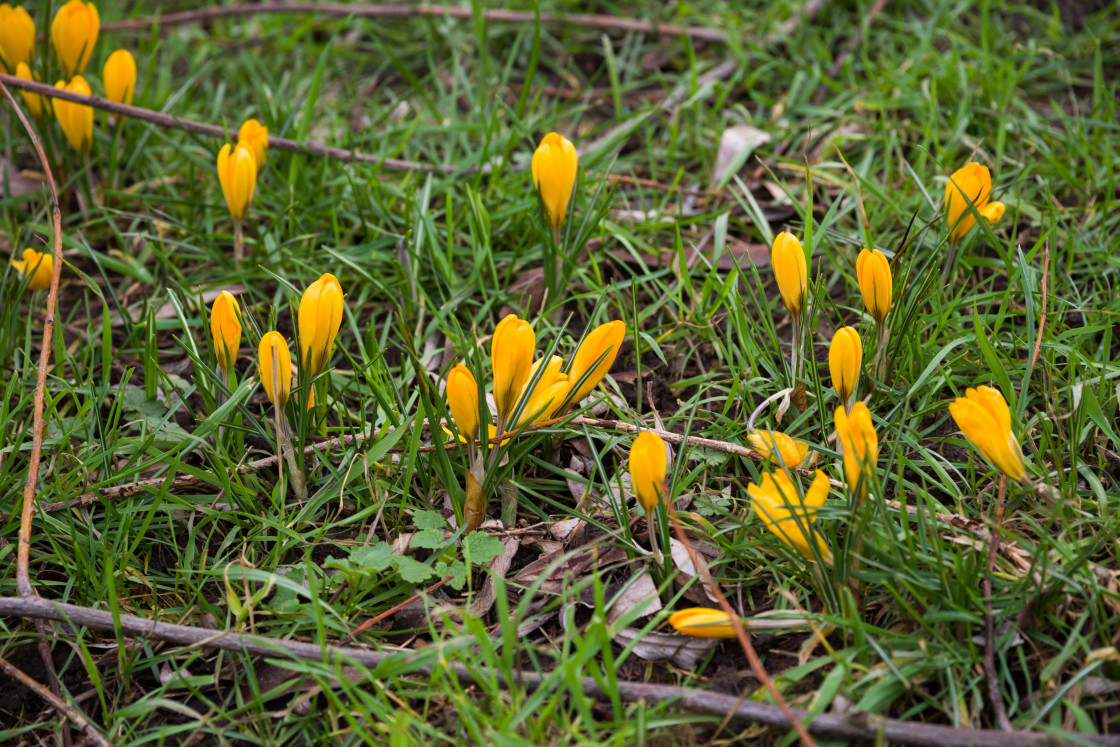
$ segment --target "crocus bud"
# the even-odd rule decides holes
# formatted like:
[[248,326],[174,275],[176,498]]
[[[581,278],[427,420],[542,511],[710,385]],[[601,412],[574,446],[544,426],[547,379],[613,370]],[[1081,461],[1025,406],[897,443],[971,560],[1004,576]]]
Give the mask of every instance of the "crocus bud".
[[544,361],[543,357],[533,363],[527,381],[518,399],[524,399],[525,403],[519,416],[515,428],[530,423],[537,423],[549,419],[568,398],[571,384],[569,376],[561,372],[563,361],[559,356],[552,356],[545,365],[545,369],[538,378],[536,385],[530,394],[527,387]]
[[729,616],[721,610],[700,607],[681,610],[672,614],[668,621],[671,626],[679,632],[692,637],[705,638],[716,638],[727,639],[736,637],[736,632],[730,621]]
[[248,146],[254,155],[258,172],[263,169],[267,158],[268,136],[268,128],[261,125],[257,119],[249,119],[243,123],[239,130],[237,142]]
[[496,328],[491,340],[491,365],[494,379],[493,394],[500,420],[506,425],[530,376],[535,346],[535,333],[529,324],[511,313],[501,321]]
[[855,392],[859,377],[862,358],[862,344],[857,331],[849,325],[836,331],[831,342],[829,353],[829,367],[832,383],[842,404],[846,404],[851,396]]
[[806,442],[796,440],[785,434],[777,431],[759,430],[748,435],[747,439],[752,449],[759,453],[764,458],[768,458],[774,464],[786,469],[794,469],[799,467],[804,463],[809,451],[809,446]]
[[778,283],[780,294],[784,304],[791,314],[799,316],[803,309],[807,285],[807,266],[802,244],[796,237],[787,232],[782,232],[776,238],[772,247],[771,262]]
[[123,48],[112,53],[106,61],[103,70],[103,83],[105,88],[106,98],[114,102],[126,105],[131,105],[136,86],[137,76],[137,69],[135,61],[131,53]]
[[1026,473],[1024,459],[1019,442],[1012,432],[1009,408],[1000,391],[989,386],[981,386],[975,389],[969,388],[964,398],[958,398],[949,407],[950,414],[967,439],[976,447],[987,460],[1013,480],[1026,481]]
[[660,502],[666,491],[665,483],[667,466],[667,458],[665,444],[659,435],[648,430],[640,433],[632,445],[629,457],[629,468],[632,486],[638,503],[648,513],[652,512]]
[[886,257],[881,251],[864,249],[858,255],[856,268],[858,281],[865,307],[878,324],[882,324],[891,308],[893,287],[890,265]]
[[843,467],[847,484],[853,494],[858,493],[861,499],[867,495],[867,480],[861,478],[872,473],[877,463],[879,447],[878,441],[869,410],[864,402],[857,402],[847,414],[843,406],[835,408],[834,421],[839,443],[843,453]]
[[573,386],[579,383],[582,378],[586,377],[570,399],[573,404],[582,401],[598,384],[610,369],[616,359],[627,329],[623,321],[613,321],[599,326],[587,334],[574,355],[568,378]]
[[574,145],[566,138],[553,132],[545,136],[534,153],[531,162],[531,168],[534,185],[539,191],[544,208],[554,230],[558,230],[564,220],[576,181],[578,168],[578,156]]
[[[809,560],[815,559],[813,548],[815,543],[818,556],[827,561],[831,555],[823,539],[811,529],[817,512],[829,495],[830,485],[828,478],[822,471],[817,470],[813,481],[803,498],[799,495],[788,474],[784,471],[763,474],[761,486],[751,482],[747,488],[752,500],[752,505],[768,529],[788,545],[798,550]],[[808,534],[813,536],[812,544]]]
[[11,264],[15,270],[24,276],[31,275],[27,287],[33,291],[46,289],[50,287],[53,276],[54,261],[53,254],[40,252],[30,248],[25,248],[22,253],[22,260],[12,260]]
[[[92,108],[82,104],[57,99],[53,102],[55,115],[68,141],[75,150],[83,155],[89,152],[92,144],[94,113]],[[82,75],[75,75],[68,84],[58,81],[55,86],[70,92],[90,96],[92,91]]]
[[228,373],[235,363],[242,335],[242,326],[240,320],[240,310],[239,305],[235,297],[227,291],[222,291],[212,304],[210,318],[210,324],[215,352],[219,366]]
[[217,158],[217,167],[221,188],[231,215],[236,222],[242,222],[254,195],[257,171],[255,158],[248,147],[240,144],[234,149],[228,142],[220,151]]
[[[37,119],[43,119],[46,114],[49,114],[50,108],[49,100],[44,96],[21,90],[20,93],[30,113]],[[33,74],[27,63],[21,62],[17,65],[15,76],[26,80],[33,80],[38,81],[38,77]]]
[[1001,202],[989,201],[992,185],[989,169],[985,166],[975,162],[968,162],[963,168],[954,172],[946,186],[945,207],[947,215],[947,223],[951,230],[951,240],[957,242],[965,236],[977,222],[967,203],[971,201],[978,213],[986,219],[989,225],[993,225],[1001,219],[1005,211],[1005,207]]
[[279,332],[269,331],[262,336],[258,350],[258,359],[259,375],[269,400],[278,408],[284,408],[289,397],[292,379],[291,358],[287,342]]
[[479,391],[477,383],[471,371],[464,365],[459,363],[448,373],[446,381],[446,397],[457,429],[461,437],[469,443],[476,439],[479,426]]
[[99,34],[100,24],[98,11],[92,2],[86,4],[80,0],[70,0],[57,11],[51,25],[51,38],[61,67],[66,78],[84,72]]
[[308,287],[301,298],[298,313],[299,340],[303,361],[303,368],[307,377],[315,376],[329,360],[341,323],[343,312],[343,293],[339,282],[333,274],[326,273]]
[[29,13],[21,6],[12,7],[9,3],[2,3],[0,7],[0,58],[9,72],[15,72],[20,63],[30,65],[35,42],[35,24]]

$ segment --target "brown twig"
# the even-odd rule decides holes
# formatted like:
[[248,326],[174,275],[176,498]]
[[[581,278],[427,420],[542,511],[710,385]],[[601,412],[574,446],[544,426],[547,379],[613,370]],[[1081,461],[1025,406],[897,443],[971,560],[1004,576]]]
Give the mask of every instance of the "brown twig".
[[983,582],[983,592],[985,596],[985,637],[984,668],[990,702],[994,713],[997,726],[1005,732],[1013,729],[1000,693],[998,674],[995,665],[995,642],[992,597],[992,575],[994,571],[1000,543],[999,531],[1003,521],[1007,477],[1001,474],[999,482],[996,519],[989,543],[988,569]]
[[[102,630],[117,631],[126,636],[160,640],[184,646],[207,647],[247,654],[274,657],[283,653],[294,659],[351,663],[373,668],[388,660],[399,661],[407,655],[226,632],[217,632],[120,614],[118,627],[111,612],[37,598],[0,597],[0,616],[38,617]],[[1005,732],[899,721],[861,712],[844,715],[822,713],[810,718],[804,710],[793,709],[795,717],[805,722],[808,732],[819,737],[942,747],[1048,747],[1055,739],[1049,734],[1021,731]],[[720,716],[732,715],[736,720],[779,728],[788,727],[790,721],[778,706],[685,687],[619,681],[609,694],[594,678],[584,678],[576,684],[587,696],[604,699],[615,696],[630,702],[670,702],[683,710]],[[419,672],[453,671],[462,682],[496,684],[502,687],[534,690],[546,684],[548,678],[535,672],[515,671],[508,677],[480,666],[468,666],[443,660],[435,665],[416,668]],[[1120,747],[1120,735],[1082,735],[1085,742],[1110,747]]]
[[450,575],[417,592],[407,599],[374,617],[368,619],[339,641],[339,645],[346,645],[374,625],[408,606],[426,594],[430,594],[455,577]]
[[47,309],[45,315],[33,408],[33,440],[28,466],[28,476],[24,488],[18,541],[16,574],[17,588],[21,596],[33,597],[37,594],[30,581],[30,543],[35,497],[41,461],[43,440],[45,431],[44,405],[47,371],[52,349],[51,343],[55,322],[55,315],[62,264],[61,216],[56,186],[48,160],[34,128],[27,119],[2,80],[11,76],[0,76],[0,88],[22,123],[40,159],[53,203],[53,272],[47,299]]
[[1047,288],[1048,270],[1050,262],[1050,242],[1048,236],[1044,243],[1044,253],[1041,284],[1041,310],[1037,335],[1032,357],[1031,367],[1032,371],[1037,362],[1039,356],[1046,320]]
[[[158,24],[161,28],[207,21],[222,17],[247,16],[278,13],[370,18],[431,16],[470,20],[474,13],[472,8],[456,6],[388,4],[351,5],[323,3],[280,3],[275,2],[206,8],[139,19],[102,24],[101,31],[146,30]],[[562,14],[540,13],[541,25],[565,24],[609,31],[655,34],[663,39],[686,35],[695,40],[724,44],[728,39],[725,31],[705,27],[676,25],[608,15],[592,14]],[[519,24],[534,23],[535,13],[495,8],[481,10],[484,21]]]
[[[60,698],[44,686],[0,656],[0,668],[11,677],[17,679],[25,686],[30,689],[85,732],[89,741],[101,747],[109,747],[109,743],[105,738],[82,713]],[[36,597],[33,601],[39,601]]]
[[742,623],[738,612],[734,610],[712,577],[705,561],[693,547],[677,516],[671,501],[667,506],[669,516],[675,532],[687,551],[692,562],[708,591],[716,600],[722,610],[728,617],[755,676],[774,700],[777,706],[786,717],[788,724],[797,734],[802,744],[808,747],[815,747],[815,743],[802,721],[788,704],[773,682],[758,656]]

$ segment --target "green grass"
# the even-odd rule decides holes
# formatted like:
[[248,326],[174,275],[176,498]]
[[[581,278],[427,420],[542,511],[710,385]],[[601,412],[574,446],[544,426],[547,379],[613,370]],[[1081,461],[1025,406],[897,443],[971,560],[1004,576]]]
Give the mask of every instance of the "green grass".
[[[975,543],[963,520],[997,532],[1022,562],[999,557],[991,580],[1000,694],[1017,729],[1115,732],[1120,494],[1117,159],[1120,12],[1038,4],[897,2],[869,22],[870,3],[834,3],[775,47],[754,44],[801,5],[711,1],[658,8],[656,20],[727,29],[728,47],[555,25],[534,27],[469,20],[259,16],[143,33],[104,32],[93,55],[92,78],[113,48],[129,46],[141,69],[137,105],[235,129],[252,115],[273,134],[463,170],[458,174],[416,174],[270,151],[247,224],[250,267],[232,266],[232,229],[213,166],[221,142],[128,119],[117,134],[99,117],[92,158],[84,167],[53,123],[42,131],[62,192],[65,266],[46,402],[48,421],[38,502],[66,501],[88,491],[179,472],[202,479],[200,490],[156,489],[34,519],[31,576],[43,597],[163,620],[329,644],[447,575],[456,580],[357,637],[358,645],[404,650],[376,671],[180,648],[56,625],[49,637],[64,694],[120,745],[282,743],[692,744],[731,737],[788,744],[793,737],[678,711],[669,703],[594,702],[572,685],[584,676],[714,687],[740,695],[758,688],[735,641],[723,642],[692,669],[641,660],[617,631],[670,632],[666,614],[705,598],[699,582],[647,561],[648,540],[623,478],[631,435],[565,423],[516,441],[484,485],[495,518],[502,479],[517,487],[522,541],[504,578],[487,574],[498,540],[442,532],[464,501],[465,450],[433,450],[447,438],[425,424],[448,416],[438,381],[461,358],[483,379],[489,368],[488,338],[508,304],[535,325],[539,350],[569,356],[590,324],[622,318],[628,329],[602,417],[652,427],[655,414],[674,432],[745,444],[747,418],[761,400],[789,386],[789,322],[770,269],[718,260],[790,229],[812,247],[812,303],[806,409],[759,421],[815,444],[827,473],[838,480],[826,346],[839,325],[858,327],[869,364],[875,336],[855,283],[855,255],[869,242],[892,257],[896,283],[886,375],[862,380],[882,446],[873,498],[859,508],[835,488],[818,522],[837,557],[833,568],[816,567],[785,548],[751,511],[746,489],[766,468],[723,451],[674,448],[671,495],[687,500],[694,539],[716,549],[711,571],[740,611],[805,610],[826,640],[800,632],[755,638],[762,659],[790,703],[819,713],[843,705],[903,720],[993,728],[982,664],[988,545]],[[310,496],[298,502],[273,468],[239,473],[236,464],[275,453],[272,412],[255,377],[255,342],[272,327],[291,337],[300,291],[325,271],[339,276],[347,306],[330,375],[326,437],[389,433],[305,459]],[[0,303],[0,495],[8,496],[0,559],[0,593],[14,595],[18,509],[31,446],[31,410],[46,294],[26,292],[5,262]],[[573,139],[583,158],[573,231],[591,240],[561,298],[528,308],[517,283],[541,265],[543,234],[527,165],[538,138],[553,128]],[[952,425],[946,405],[979,383],[1004,392],[1033,477],[1056,489],[1052,500],[1011,486],[1002,526],[995,530],[997,475]],[[941,283],[948,234],[941,213],[946,177],[970,158],[990,166],[1005,218],[966,237],[953,283]],[[708,190],[722,131],[746,123],[772,136],[723,190],[704,197],[623,184],[598,191],[604,172]],[[216,378],[204,293],[237,286],[247,324],[235,383]],[[0,243],[13,252],[50,241],[48,197],[39,191],[0,199]],[[60,719],[27,690],[0,687],[0,740],[60,738]],[[580,573],[517,581],[517,573],[551,548],[550,525],[576,516],[589,522],[582,537],[615,563],[580,562],[592,545],[563,548]],[[664,611],[607,621],[609,601],[648,564]],[[5,617],[0,654],[45,682],[32,623]],[[695,89],[670,113],[650,113],[659,99],[730,57],[740,66],[727,81]],[[0,137],[20,169],[40,169],[16,121]],[[501,688],[496,677],[529,668],[548,675],[542,689]],[[482,674],[476,686],[418,668],[459,661]],[[466,610],[491,577],[496,605],[480,618]],[[643,5],[606,2],[589,11],[650,18]],[[594,154],[583,148],[620,123],[627,134]],[[827,71],[861,27],[864,37],[833,79]],[[151,9],[102,8],[102,22],[150,14]],[[296,416],[299,447],[320,438],[309,418]],[[414,532],[410,553],[387,558],[387,544]],[[588,12],[578,4],[555,1],[541,11]],[[935,512],[962,517],[958,528],[936,521]]]

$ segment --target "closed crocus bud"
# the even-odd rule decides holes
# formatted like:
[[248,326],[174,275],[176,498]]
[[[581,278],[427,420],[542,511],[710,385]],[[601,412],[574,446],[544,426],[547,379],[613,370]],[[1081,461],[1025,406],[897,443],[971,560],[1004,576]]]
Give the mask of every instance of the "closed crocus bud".
[[964,398],[958,398],[949,407],[950,414],[967,439],[976,447],[987,460],[1013,480],[1022,481],[1027,480],[1024,459],[1019,442],[1012,432],[1009,408],[1000,391],[989,386],[981,386],[975,389],[969,388]]
[[51,25],[51,38],[61,67],[66,78],[84,72],[99,34],[100,24],[98,11],[92,2],[86,3],[79,0],[70,0],[57,11]]
[[479,391],[477,383],[473,375],[465,365],[459,363],[447,374],[446,385],[446,397],[457,429],[461,437],[469,443],[476,439],[479,426]]
[[706,608],[689,608],[673,613],[669,619],[669,624],[679,632],[692,637],[705,638],[723,638],[728,639],[737,637],[728,615],[721,610]]
[[882,251],[863,249],[858,256],[856,268],[858,281],[865,307],[878,324],[882,324],[890,310],[892,302],[893,282],[889,263]]
[[329,360],[341,323],[343,312],[343,293],[339,282],[333,274],[326,273],[308,287],[301,298],[298,314],[299,342],[304,358],[303,366],[308,376],[315,376]]
[[53,277],[54,259],[52,254],[39,252],[31,248],[25,248],[22,253],[22,260],[12,260],[12,267],[23,276],[30,276],[28,287],[31,291],[43,290],[49,288]]
[[247,212],[254,194],[257,171],[255,158],[248,147],[240,144],[235,148],[227,143],[220,151],[217,158],[217,167],[221,188],[231,215],[236,222],[240,223]]
[[255,156],[258,173],[264,166],[267,158],[268,136],[268,128],[261,125],[257,119],[248,119],[239,129],[237,142],[248,146]]
[[[89,152],[92,142],[94,112],[92,108],[82,104],[56,99],[54,103],[55,115],[68,141],[75,150],[83,155]],[[75,75],[67,85],[59,81],[55,86],[70,92],[90,96],[92,91],[82,75]]]
[[667,464],[667,456],[664,442],[661,437],[650,431],[643,431],[637,437],[632,446],[629,457],[629,469],[633,488],[638,503],[648,514],[654,510],[666,492],[665,483]]
[[836,407],[834,421],[838,439],[843,453],[843,467],[847,484],[853,494],[858,493],[861,499],[867,495],[867,480],[862,478],[874,470],[878,457],[878,441],[869,410],[864,402],[857,402],[852,408],[850,413],[846,413],[844,407]]
[[759,430],[748,435],[747,439],[752,449],[759,453],[763,458],[767,458],[774,464],[787,469],[799,468],[805,461],[809,451],[809,446],[806,442],[796,440],[785,434],[777,431]]
[[287,342],[279,332],[269,331],[262,336],[258,350],[259,375],[269,400],[278,408],[284,408],[289,397],[292,379],[291,358]]
[[[761,485],[749,483],[748,492],[752,500],[752,505],[768,529],[788,545],[798,550],[808,559],[813,560],[818,555],[827,562],[831,555],[823,539],[811,529],[817,510],[825,503],[831,485],[823,471],[817,470],[813,481],[803,498],[799,495],[786,471],[763,474]],[[816,555],[812,545],[816,544]],[[812,542],[806,532],[813,537]]]
[[787,232],[782,232],[776,238],[773,245],[771,257],[772,266],[778,283],[780,294],[784,304],[791,314],[798,316],[802,312],[807,286],[807,267],[802,243],[794,236]]
[[500,420],[506,425],[530,376],[535,348],[535,333],[529,324],[511,313],[501,321],[496,328],[491,340],[491,365],[494,379],[493,394]]
[[227,372],[232,368],[236,360],[242,334],[239,305],[235,297],[227,291],[222,291],[212,304],[210,318],[210,327],[217,359],[219,366]]
[[626,327],[623,321],[613,321],[599,326],[587,334],[574,355],[572,365],[568,375],[569,381],[574,385],[584,379],[570,400],[573,404],[582,401],[599,383],[613,365],[625,336]]
[[[559,356],[551,356],[531,393],[528,392],[528,382],[523,388],[518,399],[523,399],[528,395],[515,427],[519,427],[530,423],[537,423],[551,418],[558,408],[567,400],[571,385],[569,376],[561,372],[563,361]],[[534,362],[530,370],[528,381],[530,383],[545,359],[542,358]]]
[[21,6],[14,7],[4,2],[0,7],[0,58],[9,72],[15,72],[20,63],[30,65],[35,42],[35,24],[29,13]]
[[531,168],[534,185],[539,191],[544,207],[554,231],[558,230],[564,220],[576,181],[578,168],[578,156],[574,145],[566,138],[552,131],[544,137],[532,157]]
[[945,208],[947,213],[947,221],[951,231],[951,240],[957,242],[967,234],[976,224],[976,220],[969,208],[968,204],[970,200],[978,213],[986,219],[989,225],[993,225],[1001,219],[1005,211],[1005,207],[1001,202],[989,201],[992,185],[989,169],[985,166],[975,162],[968,162],[963,168],[954,172],[946,186]]
[[[50,107],[48,99],[41,95],[21,90],[20,93],[30,113],[37,119],[41,119],[50,112]],[[27,63],[20,62],[16,69],[16,77],[28,80],[33,80],[37,81],[38,77],[34,76]]]
[[105,89],[106,98],[114,102],[126,105],[131,105],[136,87],[137,75],[137,69],[135,61],[131,53],[124,49],[119,49],[111,54],[105,63],[103,70],[103,82]]
[[862,344],[857,331],[849,325],[840,329],[834,334],[829,351],[829,367],[832,383],[842,404],[846,404],[851,396],[855,392],[859,377],[862,358]]

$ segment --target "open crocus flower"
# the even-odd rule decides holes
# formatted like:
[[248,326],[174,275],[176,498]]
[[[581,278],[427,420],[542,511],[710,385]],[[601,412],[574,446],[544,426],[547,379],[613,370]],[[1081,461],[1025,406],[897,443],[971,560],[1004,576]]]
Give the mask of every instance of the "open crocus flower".
[[851,491],[858,494],[861,499],[867,495],[867,481],[864,476],[872,473],[877,462],[879,449],[877,437],[867,405],[858,401],[852,408],[850,413],[846,413],[843,406],[835,408],[834,421],[839,442],[843,452],[843,467],[847,484]]
[[986,219],[989,225],[993,225],[1001,219],[1006,209],[1003,203],[990,200],[992,185],[989,169],[984,165],[974,162],[968,162],[964,167],[953,173],[946,186],[945,206],[948,225],[951,230],[951,240],[958,243],[976,224],[976,220],[969,207],[970,200],[977,212]]
[[730,617],[721,610],[696,607],[677,611],[670,616],[669,623],[679,632],[689,636],[701,638],[723,638],[728,639],[736,637],[736,632],[730,621]]
[[544,208],[554,231],[558,231],[565,218],[576,181],[578,169],[578,156],[574,145],[566,138],[552,131],[545,136],[534,153],[531,162],[531,170],[534,185],[539,191]]
[[517,422],[510,430],[526,425],[541,422],[550,418],[567,399],[571,384],[567,375],[561,372],[563,361],[559,356],[551,356],[531,393],[527,387],[544,362],[543,358],[534,362],[530,370],[528,379],[518,399],[525,401]]
[[[766,527],[788,545],[798,550],[810,561],[819,557],[826,562],[830,562],[831,554],[822,537],[811,529],[817,512],[829,495],[830,485],[828,478],[822,471],[817,470],[813,481],[802,499],[787,473],[783,471],[763,474],[761,486],[751,482],[748,486],[748,492],[752,499],[752,506],[765,523]],[[817,547],[814,553],[813,543]]]
[[30,248],[25,248],[22,253],[22,260],[11,260],[12,267],[22,275],[30,275],[27,288],[32,291],[43,290],[49,288],[53,277],[54,259],[53,254],[40,252]]
[[1011,430],[1011,418],[1008,406],[1000,390],[986,386],[980,386],[975,389],[969,388],[964,398],[958,398],[949,407],[951,416],[969,441],[978,449],[987,460],[1013,480],[1026,481],[1026,473],[1024,459],[1019,442]]
[[803,465],[809,452],[809,446],[806,442],[796,440],[786,434],[777,431],[759,430],[751,433],[747,438],[750,447],[764,458],[768,458],[773,464],[788,469],[794,469]]

